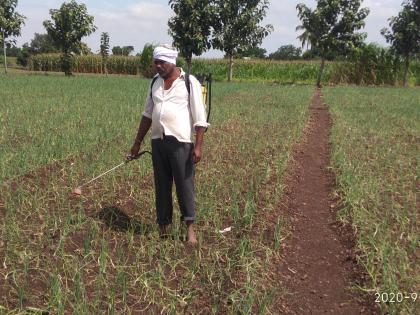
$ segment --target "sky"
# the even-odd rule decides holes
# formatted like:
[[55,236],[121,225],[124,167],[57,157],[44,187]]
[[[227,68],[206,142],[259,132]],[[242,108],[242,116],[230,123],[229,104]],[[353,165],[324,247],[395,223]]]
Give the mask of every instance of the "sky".
[[[167,21],[173,14],[167,0],[77,0],[78,3],[84,3],[87,7],[88,13],[95,17],[94,23],[97,27],[96,32],[82,39],[91,49],[94,53],[98,52],[100,43],[100,34],[107,31],[110,36],[110,47],[117,46],[134,46],[136,53],[141,51],[145,43],[172,43],[171,38],[168,34]],[[264,39],[261,46],[269,53],[273,52],[283,45],[292,44],[300,47],[300,42],[295,38],[300,34],[294,30],[300,24],[297,15],[296,4],[304,3],[311,8],[315,7],[316,0],[271,0],[267,14],[262,24],[272,24],[275,30]],[[18,46],[31,41],[35,33],[47,33],[42,24],[44,20],[50,19],[49,10],[59,8],[64,0],[18,0],[17,12],[26,16],[25,24],[22,28],[21,36],[17,40]],[[364,0],[361,6],[370,8],[370,13],[366,20],[366,25],[363,31],[367,33],[367,41],[386,46],[385,40],[380,34],[381,29],[388,26],[388,17],[397,15],[401,7],[402,0]],[[223,52],[213,50],[205,53],[202,57],[223,57]]]

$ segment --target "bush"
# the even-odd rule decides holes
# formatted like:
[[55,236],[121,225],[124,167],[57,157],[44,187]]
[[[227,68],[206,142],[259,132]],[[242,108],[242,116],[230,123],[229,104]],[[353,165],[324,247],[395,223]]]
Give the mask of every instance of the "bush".
[[364,85],[381,85],[385,84],[390,85],[394,85],[400,77],[401,73],[401,62],[389,49],[385,49],[374,44],[369,44],[356,51],[349,59],[348,61],[334,63],[332,72],[331,81],[333,83],[338,83]]
[[153,59],[153,51],[155,46],[152,44],[145,44],[145,45],[141,54],[140,63],[140,71],[143,76],[147,78],[152,78],[155,74],[156,73],[154,68]]

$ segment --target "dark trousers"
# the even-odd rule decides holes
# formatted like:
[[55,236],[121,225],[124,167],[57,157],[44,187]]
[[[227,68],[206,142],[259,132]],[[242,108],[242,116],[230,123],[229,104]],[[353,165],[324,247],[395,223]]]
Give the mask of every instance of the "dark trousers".
[[194,165],[192,161],[191,155],[193,148],[193,144],[180,142],[173,136],[164,136],[163,139],[152,139],[152,157],[154,172],[157,219],[157,223],[161,226],[167,225],[172,223],[173,209],[172,190],[173,182],[175,183],[177,197],[181,212],[181,220],[186,221],[195,221],[194,180]]

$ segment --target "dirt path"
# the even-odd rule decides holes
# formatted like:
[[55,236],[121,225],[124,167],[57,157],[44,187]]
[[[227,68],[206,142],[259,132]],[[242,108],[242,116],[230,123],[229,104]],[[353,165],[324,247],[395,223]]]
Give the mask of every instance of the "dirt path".
[[328,110],[321,100],[321,90],[316,90],[310,108],[310,121],[304,132],[303,138],[294,151],[293,164],[289,171],[284,200],[286,214],[292,221],[292,236],[287,240],[282,261],[279,268],[282,280],[282,286],[286,287],[289,293],[286,299],[281,302],[281,314],[372,314],[371,307],[364,307],[355,295],[349,288],[355,280],[356,268],[352,252],[353,242],[338,227],[335,217],[334,202],[331,198],[331,192],[334,182],[334,178],[328,170],[330,150],[329,138],[331,126],[331,122]]

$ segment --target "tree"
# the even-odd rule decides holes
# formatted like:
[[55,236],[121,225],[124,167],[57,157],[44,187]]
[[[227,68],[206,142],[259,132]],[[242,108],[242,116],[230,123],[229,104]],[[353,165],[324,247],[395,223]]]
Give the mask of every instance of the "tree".
[[[307,50],[302,53],[302,58],[306,60],[315,59],[321,59],[321,53],[319,48],[315,47],[311,47],[311,48]],[[331,61],[341,57],[344,57],[343,52],[330,50],[332,51],[328,51],[324,56],[325,60]]]
[[305,29],[303,25],[298,25],[295,30],[298,31],[303,31],[297,38],[301,41],[303,49],[306,46],[307,51],[310,48],[311,44],[311,38],[312,36],[309,32],[309,31]]
[[107,32],[103,32],[101,35],[100,43],[101,41],[100,48],[100,53],[102,57],[102,72],[104,72],[107,76],[108,72],[107,67],[107,62],[109,54],[109,35]]
[[127,56],[131,54],[134,50],[134,47],[132,46],[124,46],[122,47],[118,46],[114,46],[112,49],[112,54],[115,55]]
[[294,46],[292,45],[284,45],[279,48],[278,48],[276,52],[270,54],[269,57],[270,59],[281,60],[293,60],[300,59],[302,54],[302,49]]
[[25,67],[28,65],[28,61],[31,55],[31,53],[29,45],[26,43],[24,43],[17,56],[17,63],[24,67]]
[[129,56],[134,50],[134,46],[123,46],[122,49],[122,55],[125,56]]
[[55,45],[51,37],[47,34],[43,34],[35,33],[33,38],[30,43],[30,45],[27,43],[23,44],[22,48],[19,48],[16,56],[17,58],[17,63],[26,68],[29,59],[31,55],[38,54],[52,53],[59,52],[59,48],[55,46]]
[[143,76],[147,78],[153,78],[153,77],[156,73],[153,62],[153,52],[155,47],[153,44],[147,43],[146,42],[143,49],[141,54],[140,65],[140,70]]
[[92,54],[92,50],[90,49],[86,43],[82,42],[80,42],[80,44],[75,48],[74,53],[80,55],[90,55]]
[[321,64],[316,84],[320,88],[325,63],[326,55],[331,51],[342,52],[354,49],[362,44],[366,34],[354,32],[365,26],[364,20],[369,13],[369,8],[360,8],[362,0],[318,0],[316,9],[312,10],[302,3],[297,4],[298,16],[302,23],[300,29],[304,30],[304,33],[298,37],[302,42],[303,45],[309,41],[312,48],[318,48],[321,58]]
[[6,48],[6,52],[7,56],[12,57],[17,57],[20,51],[20,48],[16,47],[13,43],[7,43]]
[[211,43],[209,37],[211,34],[211,27],[214,15],[213,10],[212,1],[208,0],[170,0],[169,3],[175,14],[168,22],[169,29],[169,33],[173,38],[173,44],[180,52],[187,62],[187,73],[190,73],[192,59],[192,55],[200,56],[205,51],[211,47]]
[[24,16],[14,11],[17,5],[17,0],[2,0],[0,3],[0,39],[3,43],[4,60],[5,70],[6,75],[7,73],[7,60],[6,45],[7,47],[6,39],[12,36],[20,36],[21,28],[24,23],[25,16]]
[[55,45],[53,40],[50,35],[46,34],[40,34],[36,33],[35,32],[34,37],[31,41],[30,46],[30,52],[34,54],[50,53],[59,51],[59,48]]
[[47,31],[49,36],[52,38],[56,46],[59,47],[62,53],[62,69],[66,75],[71,75],[71,53],[80,53],[83,48],[81,41],[83,37],[91,34],[96,30],[96,26],[92,25],[95,17],[88,15],[86,6],[83,4],[78,4],[73,0],[70,1],[61,5],[60,9],[53,9],[49,10],[52,20],[44,20],[43,24]]
[[237,54],[237,57],[240,58],[248,57],[249,58],[258,58],[262,59],[266,58],[267,51],[266,50],[266,49],[258,47],[251,47]]
[[390,43],[396,53],[404,58],[405,65],[404,70],[403,85],[408,86],[408,72],[410,60],[414,55],[420,51],[420,0],[407,0],[403,2],[403,8],[396,17],[391,17],[389,20],[390,31],[386,28],[381,30],[381,34],[385,37],[387,42]]
[[122,55],[122,48],[119,46],[115,46],[113,47],[112,48],[112,54],[115,55]]
[[215,11],[216,15],[214,21],[213,43],[213,48],[222,50],[229,58],[229,68],[228,81],[231,81],[233,76],[233,59],[235,55],[243,51],[260,45],[262,41],[273,29],[272,25],[259,26],[265,16],[268,8],[269,0],[214,0],[216,6]]

